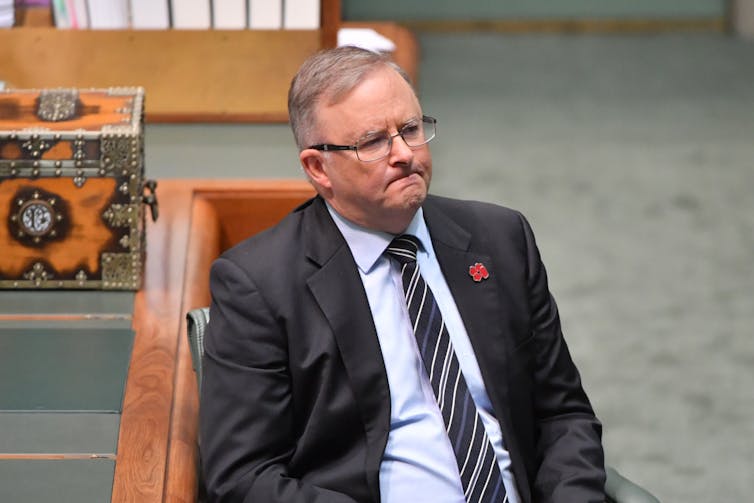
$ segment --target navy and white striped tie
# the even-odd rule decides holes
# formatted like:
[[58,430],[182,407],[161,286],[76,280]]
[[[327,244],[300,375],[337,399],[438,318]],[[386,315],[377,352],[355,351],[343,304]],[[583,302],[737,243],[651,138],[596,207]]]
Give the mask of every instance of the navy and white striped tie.
[[415,236],[403,235],[394,239],[385,252],[400,263],[405,296],[411,321],[418,346],[442,415],[446,425],[446,430],[455,453],[466,499],[470,503],[506,502],[507,498],[492,444],[489,440],[460,368],[441,314],[431,291],[420,274],[416,260],[419,242]]

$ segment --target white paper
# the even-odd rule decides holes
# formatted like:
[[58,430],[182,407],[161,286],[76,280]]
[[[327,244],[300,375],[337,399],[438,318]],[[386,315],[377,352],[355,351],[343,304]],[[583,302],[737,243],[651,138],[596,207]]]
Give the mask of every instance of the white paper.
[[69,14],[71,20],[72,28],[77,29],[86,29],[90,27],[87,0],[69,0],[68,4]]
[[307,30],[318,29],[320,26],[320,0],[285,0],[285,4],[284,20],[283,24],[286,29],[298,29]]
[[89,24],[91,29],[125,29],[129,27],[129,12],[127,0],[88,0],[88,4]]
[[249,20],[248,24],[251,29],[282,29],[282,0],[249,0]]
[[168,29],[170,26],[168,0],[130,0],[131,10],[131,27],[134,29]]
[[372,29],[366,28],[342,28],[338,30],[337,43],[338,46],[345,46],[349,45],[358,47],[376,52],[393,52],[396,47],[395,43]]
[[172,19],[173,23],[172,27],[176,29],[209,29],[211,24],[210,15],[210,4],[209,0],[171,0],[173,18]]
[[246,10],[246,0],[212,0],[213,12],[213,27],[216,29],[245,29],[248,16]]

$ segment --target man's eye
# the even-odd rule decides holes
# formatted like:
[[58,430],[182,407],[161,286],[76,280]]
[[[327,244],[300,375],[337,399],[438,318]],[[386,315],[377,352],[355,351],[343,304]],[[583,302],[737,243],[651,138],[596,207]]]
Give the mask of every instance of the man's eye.
[[376,137],[369,137],[361,140],[358,144],[358,149],[370,149],[375,148],[380,146],[384,143],[385,139],[383,136],[378,136]]
[[421,129],[419,125],[415,124],[410,124],[405,126],[404,126],[401,131],[404,136],[411,136],[409,137],[415,136],[419,134]]

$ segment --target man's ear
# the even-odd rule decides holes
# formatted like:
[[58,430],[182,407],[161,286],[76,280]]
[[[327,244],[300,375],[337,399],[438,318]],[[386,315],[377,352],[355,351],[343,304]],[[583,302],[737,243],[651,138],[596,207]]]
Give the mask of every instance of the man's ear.
[[327,189],[331,186],[330,181],[325,169],[326,158],[322,152],[314,149],[304,149],[299,156],[302,168],[311,181],[318,186]]

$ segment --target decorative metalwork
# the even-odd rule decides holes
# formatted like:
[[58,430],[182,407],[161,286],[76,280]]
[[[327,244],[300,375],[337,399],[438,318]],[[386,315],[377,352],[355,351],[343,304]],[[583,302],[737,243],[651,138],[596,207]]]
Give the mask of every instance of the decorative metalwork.
[[138,288],[139,279],[139,275],[141,267],[141,262],[138,255],[129,253],[103,253],[101,266],[102,270],[102,286],[106,289],[117,289]]
[[10,140],[17,140],[19,141],[30,138],[34,136],[38,136],[58,141],[59,139],[50,128],[35,124],[35,125],[27,127],[13,133],[9,137]]
[[53,226],[55,215],[52,205],[46,201],[40,201],[32,200],[26,202],[19,211],[19,224],[22,230],[30,235],[37,237],[43,236],[49,233],[54,233]]
[[42,195],[38,189],[30,194],[19,191],[14,198],[14,203],[18,210],[10,212],[11,234],[24,244],[31,244],[25,241],[29,238],[35,245],[59,236],[59,225],[64,219],[64,210],[57,205],[58,196],[47,192]]
[[102,162],[108,167],[114,170],[123,169],[128,167],[130,158],[131,143],[130,138],[126,137],[108,136],[102,138],[101,144],[102,158]]
[[107,94],[111,96],[127,96],[131,97],[140,98],[143,94],[143,88],[139,87],[131,86],[118,86],[107,88]]
[[84,139],[83,140],[83,135],[79,134],[73,142],[73,147],[74,151],[72,156],[74,161],[74,166],[79,169],[83,166],[86,159],[86,155],[85,148],[86,143]]
[[124,234],[119,241],[119,243],[124,249],[133,250],[137,249],[139,243],[138,234]]
[[51,273],[46,270],[44,264],[40,262],[33,263],[33,265],[31,270],[23,274],[24,278],[34,283],[34,285],[38,287],[44,283],[48,282],[50,280],[54,277]]
[[112,204],[108,209],[103,212],[102,216],[110,228],[123,227],[129,227],[133,223],[135,218],[138,217],[138,210],[136,206],[132,205]]
[[72,180],[74,184],[77,188],[82,188],[85,183],[87,179],[83,172],[84,171],[79,170]]
[[87,280],[88,279],[87,275],[83,269],[82,269],[76,274],[75,279],[78,283],[83,285]]
[[37,159],[41,157],[45,151],[49,150],[54,144],[53,142],[46,139],[37,134],[34,134],[26,141],[22,143],[22,149],[28,153],[32,158]]
[[157,181],[153,180],[146,180],[142,189],[142,201],[149,207],[153,222],[157,220],[159,215],[159,206],[156,193]]
[[61,89],[57,90],[44,90],[40,92],[39,103],[37,110],[37,115],[41,120],[49,122],[56,122],[70,120],[75,117],[78,104],[78,91],[74,89]]
[[115,137],[115,136],[132,138],[138,136],[140,136],[139,132],[142,128],[134,128],[134,124],[106,124],[101,127],[101,135],[104,137]]
[[135,134],[130,126],[103,126],[102,131],[102,137],[100,145],[102,168],[109,172],[113,172],[117,175],[128,176],[132,174],[141,175],[143,155],[140,135]]

